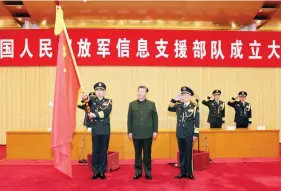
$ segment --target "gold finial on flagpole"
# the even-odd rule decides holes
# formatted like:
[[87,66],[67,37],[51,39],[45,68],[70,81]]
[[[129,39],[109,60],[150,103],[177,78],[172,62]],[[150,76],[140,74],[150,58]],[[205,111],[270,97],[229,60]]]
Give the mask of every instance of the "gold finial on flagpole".
[[[69,48],[69,51],[71,55],[74,66],[76,71],[81,88],[80,88],[82,92],[84,92],[84,88],[83,84],[81,80],[80,74],[78,68],[78,67],[73,50],[71,46],[70,40],[66,27],[63,16],[63,11],[61,7],[62,6],[57,5],[56,8],[56,19],[55,24],[54,33],[56,36],[60,34],[60,33],[64,31],[67,44]],[[64,52],[63,53],[65,57],[66,55],[66,47]]]
[[56,17],[55,24],[54,33],[56,36],[60,34],[63,30],[63,26],[64,22],[63,17],[63,12],[61,6],[58,6],[57,4],[56,9]]

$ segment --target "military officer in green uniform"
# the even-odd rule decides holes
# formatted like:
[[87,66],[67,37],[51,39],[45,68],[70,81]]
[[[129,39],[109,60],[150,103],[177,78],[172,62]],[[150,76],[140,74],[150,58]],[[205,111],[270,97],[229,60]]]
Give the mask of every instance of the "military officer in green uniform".
[[238,94],[239,101],[238,101],[236,96],[236,98],[232,97],[227,104],[235,109],[235,117],[234,121],[236,122],[236,127],[239,128],[247,128],[252,122],[252,109],[250,103],[246,102],[247,92],[243,91],[240,91]]
[[[156,139],[158,131],[158,115],[156,109],[155,103],[146,99],[146,96],[149,90],[146,86],[139,86],[138,91],[138,99],[134,101],[130,102],[128,112],[128,119],[127,123],[129,139],[133,141],[135,152],[135,174],[134,179],[139,179],[142,175],[142,161],[143,161],[145,174],[146,179],[150,180],[152,179],[151,172],[151,153],[152,141]],[[142,158],[142,151],[143,153],[143,159]]]
[[212,100],[210,96],[207,97],[207,99],[202,101],[202,105],[203,104],[209,108],[208,122],[210,123],[210,128],[221,128],[223,123],[225,122],[225,106],[224,102],[220,100],[221,92],[220,90],[214,90],[213,93],[213,98]]
[[[110,115],[112,108],[112,100],[104,98],[106,86],[103,82],[97,82],[94,86],[96,98],[88,100],[88,103],[90,107],[90,113],[88,113],[89,120],[91,121],[92,133],[92,169],[94,174],[91,179],[93,180],[99,178],[99,177],[105,181],[106,177],[105,173],[107,168],[107,156],[110,134]],[[82,98],[83,100],[87,99],[87,95],[83,94]]]
[[180,174],[174,178],[180,179],[187,177],[192,180],[196,180],[193,173],[193,160],[192,162],[193,154],[193,142],[197,140],[199,133],[199,110],[196,103],[191,102],[194,92],[188,87],[185,86],[181,88],[181,93],[172,99],[167,111],[176,112],[177,118],[176,136],[177,136],[179,150],[180,158]]

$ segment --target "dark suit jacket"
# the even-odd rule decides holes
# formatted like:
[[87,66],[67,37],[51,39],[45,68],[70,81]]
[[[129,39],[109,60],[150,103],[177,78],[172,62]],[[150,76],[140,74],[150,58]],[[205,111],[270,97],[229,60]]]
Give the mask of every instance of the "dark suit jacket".
[[147,100],[145,100],[141,102],[138,100],[134,101],[132,101],[129,105],[128,114],[128,118],[127,122],[128,132],[133,134],[133,138],[138,139],[143,139],[150,138],[153,136],[153,132],[158,132],[158,116],[155,104],[154,102]]

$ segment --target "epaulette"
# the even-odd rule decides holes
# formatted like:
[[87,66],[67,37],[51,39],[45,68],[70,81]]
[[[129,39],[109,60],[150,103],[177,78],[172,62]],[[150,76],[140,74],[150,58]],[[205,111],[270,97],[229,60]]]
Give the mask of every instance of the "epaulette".
[[246,101],[247,107],[248,105],[247,111],[250,111],[251,107],[251,104],[247,102]]
[[189,103],[191,103],[193,107],[197,107],[198,106],[197,102],[190,101],[192,102]]
[[221,105],[220,110],[223,110],[225,107],[225,105],[223,101],[220,101]]
[[112,101],[113,100],[109,99],[104,98],[105,101],[103,103],[101,107],[100,105],[100,109],[104,110],[108,108],[109,105],[112,105]]
[[112,99],[108,99],[110,105],[111,104],[112,106]]

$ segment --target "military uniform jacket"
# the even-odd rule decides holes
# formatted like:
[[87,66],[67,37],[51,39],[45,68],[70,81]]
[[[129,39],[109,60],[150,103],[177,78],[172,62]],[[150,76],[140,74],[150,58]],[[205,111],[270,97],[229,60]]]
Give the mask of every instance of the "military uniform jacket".
[[88,104],[89,104],[91,112],[95,114],[95,116],[94,123],[91,123],[87,113],[85,104],[83,103],[79,105],[77,107],[85,110],[85,116],[84,125],[88,127],[92,127],[92,131],[93,135],[109,135],[110,133],[110,114],[112,110],[112,101],[113,100],[104,98],[100,100],[97,98],[89,100]]
[[172,112],[176,112],[177,118],[177,123],[176,134],[178,138],[191,138],[194,136],[198,137],[199,135],[199,121],[200,117],[199,113],[199,109],[196,104],[191,102],[186,106],[182,103],[173,99],[172,99],[170,104],[168,108],[168,111]]
[[235,109],[235,119],[234,121],[238,124],[251,124],[252,122],[252,111],[251,106],[248,102],[244,102],[244,105],[242,102],[234,100],[236,99],[234,98],[232,98],[227,104]]
[[128,115],[127,125],[128,129],[128,133],[132,133],[134,139],[143,139],[152,138],[153,134],[153,132],[158,132],[158,116],[155,104],[154,102],[147,100],[142,101],[136,100],[137,101],[133,101],[129,104]]
[[206,105],[209,109],[208,122],[212,124],[220,124],[226,122],[224,121],[225,115],[225,106],[224,102],[219,100],[218,103],[214,100],[210,100],[209,97],[207,99],[202,101],[202,104]]

